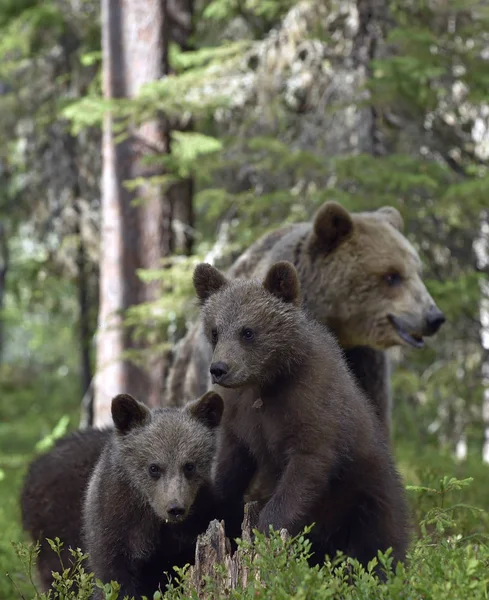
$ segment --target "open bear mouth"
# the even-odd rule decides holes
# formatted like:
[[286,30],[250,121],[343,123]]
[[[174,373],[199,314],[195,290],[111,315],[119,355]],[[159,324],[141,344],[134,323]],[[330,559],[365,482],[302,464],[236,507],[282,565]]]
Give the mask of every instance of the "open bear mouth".
[[408,332],[400,320],[393,315],[388,315],[389,321],[390,321],[399,337],[405,342],[411,346],[418,349],[423,348],[425,344],[422,336],[418,334]]

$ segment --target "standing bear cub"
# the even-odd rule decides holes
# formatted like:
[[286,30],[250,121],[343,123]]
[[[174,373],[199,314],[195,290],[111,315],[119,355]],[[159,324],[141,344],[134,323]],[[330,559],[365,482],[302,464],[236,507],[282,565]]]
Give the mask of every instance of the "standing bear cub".
[[223,400],[216,392],[209,392],[200,399],[181,409],[164,408],[151,411],[144,405],[128,395],[118,395],[112,402],[112,413],[115,429],[104,449],[88,485],[83,514],[83,531],[91,569],[104,582],[117,581],[121,586],[119,597],[146,596],[150,599],[159,587],[163,589],[168,579],[163,572],[171,573],[173,567],[193,563],[197,536],[206,530],[210,520],[217,517],[224,518],[211,486],[211,470],[216,452],[216,434],[223,412]]
[[216,489],[226,497],[242,498],[252,478],[258,474],[263,498],[258,527],[262,531],[285,528],[294,536],[308,524],[316,524],[310,534],[315,562],[322,562],[325,555],[334,556],[338,550],[366,565],[378,552],[392,547],[395,561],[404,559],[408,541],[408,513],[404,489],[390,453],[387,436],[383,434],[373,408],[354,381],[335,338],[326,328],[308,317],[300,307],[300,286],[295,268],[289,262],[279,262],[268,270],[263,284],[255,280],[229,280],[211,265],[199,264],[194,273],[194,286],[200,301],[204,331],[214,350],[210,370],[213,381],[226,389],[223,394],[225,407],[215,477]]

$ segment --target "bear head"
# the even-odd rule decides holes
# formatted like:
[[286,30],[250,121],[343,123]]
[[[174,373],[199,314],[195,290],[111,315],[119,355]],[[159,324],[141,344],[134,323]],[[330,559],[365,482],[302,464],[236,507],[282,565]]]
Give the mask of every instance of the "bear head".
[[152,410],[125,393],[113,398],[111,407],[115,430],[115,446],[119,465],[133,486],[164,522],[177,523],[184,521],[191,511],[198,492],[212,481],[211,473],[217,448],[217,431],[223,412],[223,400],[216,392],[208,392],[198,400],[188,404],[182,408],[166,407]]
[[201,305],[201,312],[205,334],[213,349],[212,363],[210,369],[213,382],[228,388],[266,385],[272,382],[283,372],[290,372],[299,357],[297,349],[304,317],[300,307],[300,288],[296,269],[289,263],[284,261],[275,264],[269,270],[264,281],[239,279],[230,280],[211,265],[203,263],[196,267],[193,278],[194,286]]
[[397,345],[404,345],[419,348],[424,346],[424,337],[435,335],[445,320],[443,313],[436,305],[423,282],[421,261],[415,249],[403,234],[403,218],[394,207],[384,207],[372,212],[350,213],[336,202],[326,202],[318,211],[305,240],[303,251],[297,264],[303,285],[304,307],[319,321],[329,326],[343,347],[368,346],[378,350],[384,350]]

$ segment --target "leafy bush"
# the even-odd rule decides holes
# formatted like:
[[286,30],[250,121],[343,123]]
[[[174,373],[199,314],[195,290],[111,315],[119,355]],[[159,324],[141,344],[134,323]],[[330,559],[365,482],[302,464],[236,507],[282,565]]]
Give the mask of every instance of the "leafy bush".
[[[277,532],[268,539],[257,532],[253,544],[256,553],[249,553],[250,545],[240,540],[239,544],[245,551],[245,565],[250,571],[247,587],[231,590],[215,589],[209,579],[206,597],[226,597],[237,600],[268,599],[326,600],[340,598],[346,600],[416,598],[439,600],[486,599],[489,589],[489,549],[487,533],[463,533],[465,519],[474,515],[486,518],[482,510],[458,501],[473,486],[472,478],[461,479],[445,476],[438,480],[438,486],[408,486],[412,497],[420,535],[413,543],[405,565],[399,564],[394,572],[391,567],[392,561],[390,550],[373,559],[365,570],[356,560],[339,556],[325,562],[322,568],[308,566],[307,558],[310,552],[310,544],[303,534],[291,540],[283,540]],[[103,588],[105,600],[119,600],[118,585],[114,582],[103,586],[84,570],[83,563],[85,557],[79,552],[73,552],[73,565],[63,565],[50,595],[37,593],[31,574],[37,547],[18,544],[16,550],[33,591],[27,598],[58,600],[68,598],[88,600],[94,585]],[[197,595],[185,569],[177,570],[181,581],[169,585],[165,595],[166,600],[197,600]],[[384,584],[372,573],[378,563],[388,575]],[[53,550],[59,554],[59,539],[51,543]],[[77,596],[72,590],[75,580],[81,586]],[[161,598],[160,592],[155,592],[154,600]]]

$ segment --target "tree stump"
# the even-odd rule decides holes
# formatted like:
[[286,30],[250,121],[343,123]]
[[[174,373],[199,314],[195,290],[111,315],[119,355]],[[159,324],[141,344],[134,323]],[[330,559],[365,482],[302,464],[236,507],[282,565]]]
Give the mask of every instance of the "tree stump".
[[[253,548],[239,548],[232,554],[230,541],[225,535],[224,521],[212,520],[206,532],[198,537],[195,554],[195,565],[189,569],[189,580],[196,590],[198,598],[202,600],[208,600],[225,597],[230,591],[239,587],[246,587],[250,578],[259,579],[259,573],[250,572],[250,567],[255,553]],[[257,502],[252,502],[245,505],[241,539],[250,544],[253,540],[253,529],[257,526],[259,510]],[[285,529],[281,531],[281,536],[284,541],[290,537]]]

